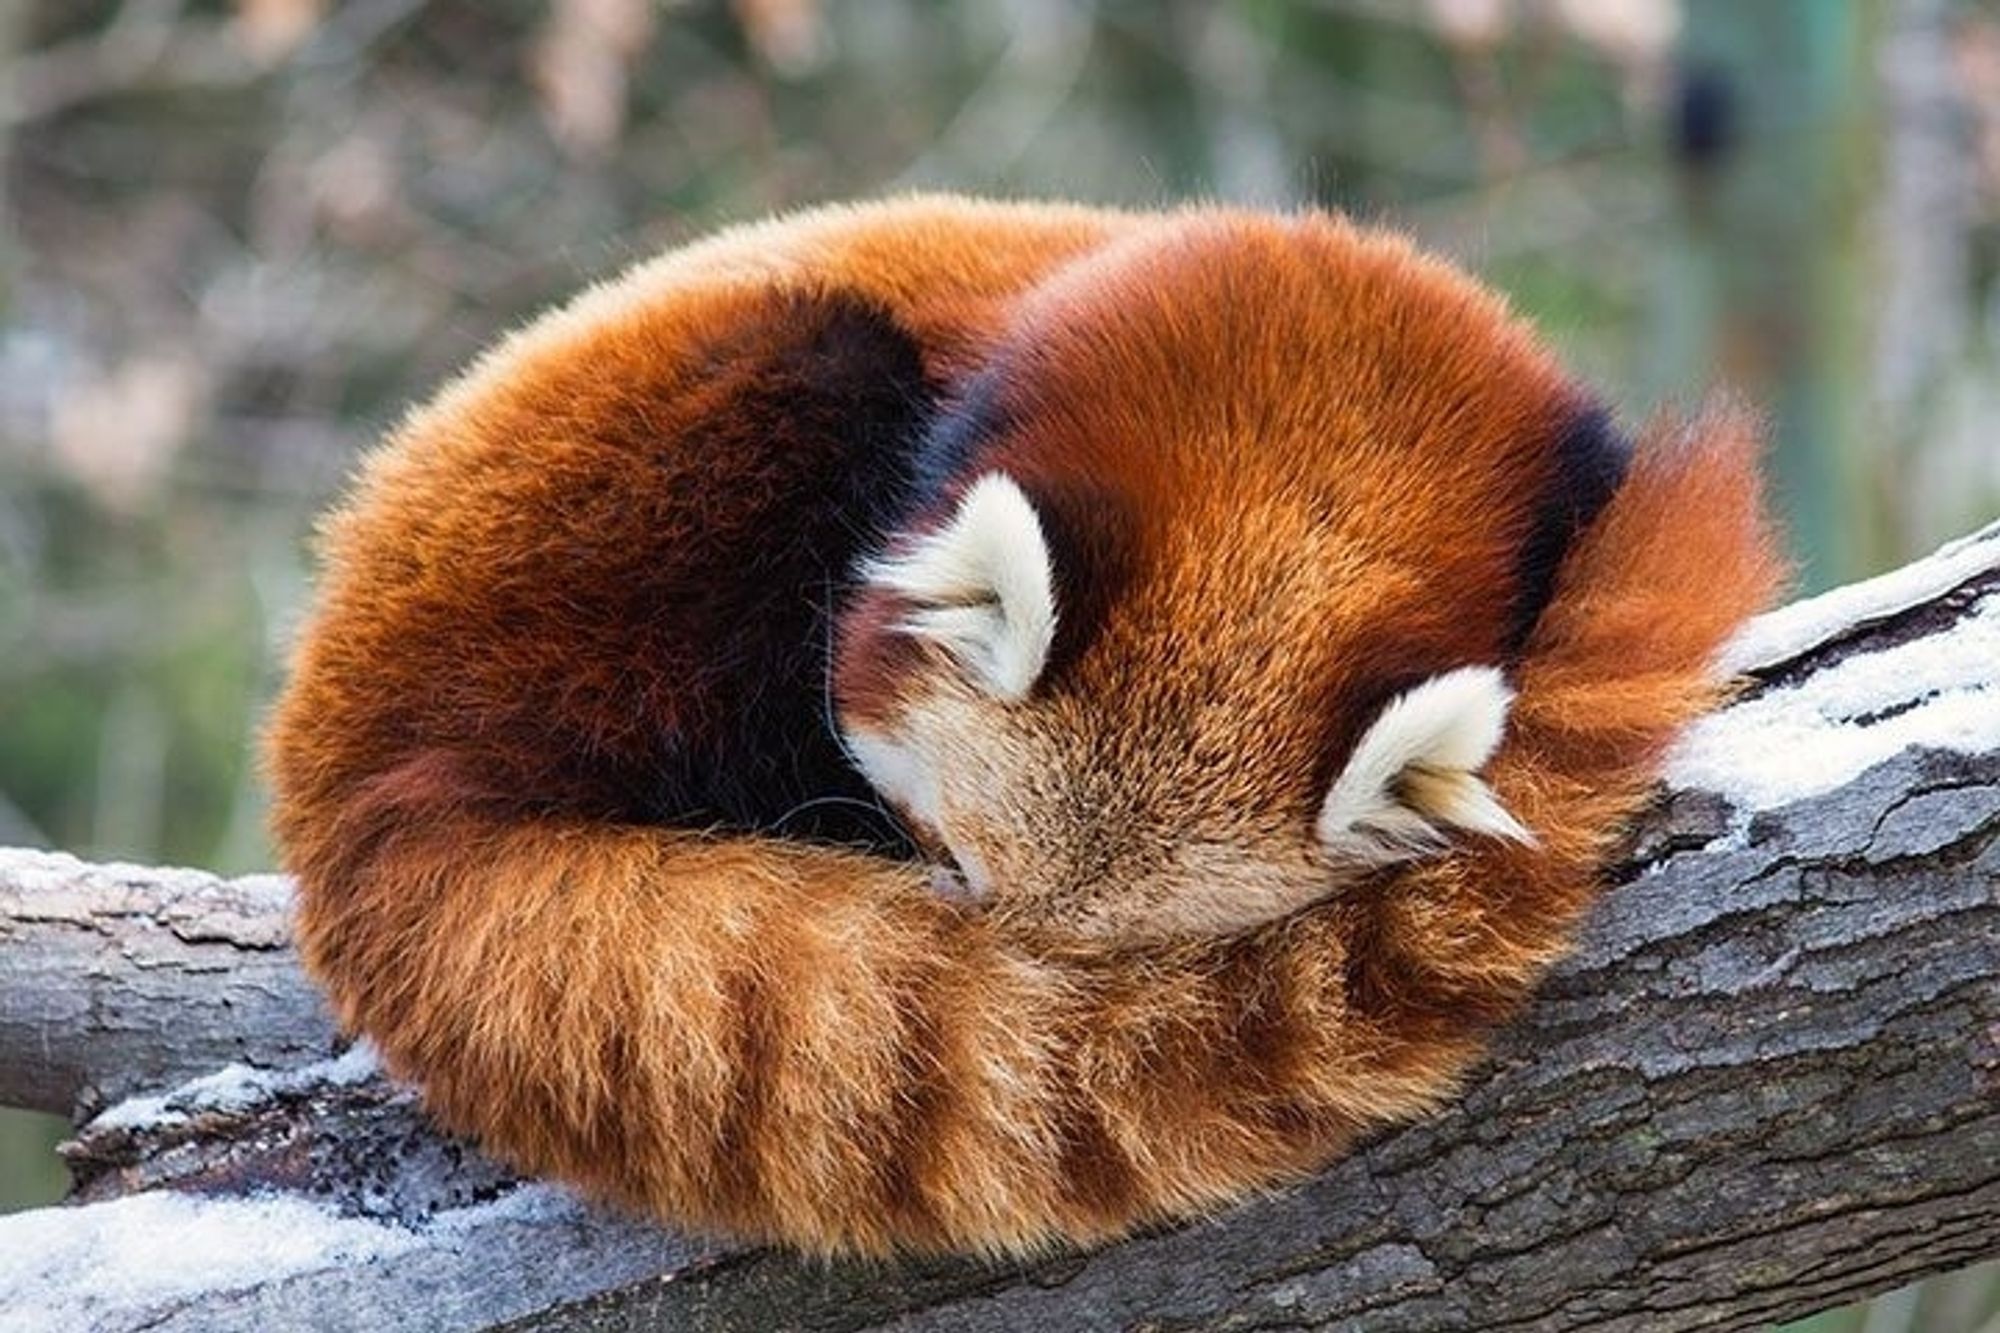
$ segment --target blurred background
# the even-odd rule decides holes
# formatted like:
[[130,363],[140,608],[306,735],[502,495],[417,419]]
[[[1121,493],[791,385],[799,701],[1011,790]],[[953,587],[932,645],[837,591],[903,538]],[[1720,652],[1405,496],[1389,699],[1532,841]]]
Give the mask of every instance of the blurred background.
[[[310,579],[306,535],[372,437],[497,333],[590,280],[718,224],[812,201],[926,187],[1149,204],[1201,195],[1273,205],[1327,204],[1407,230],[1494,282],[1633,418],[1726,384],[1765,407],[1776,439],[1775,472],[1808,586],[1836,584],[1914,555],[2000,512],[2000,0],[1211,0],[1207,2],[847,0],[0,0],[0,842],[238,872],[270,865],[252,740]],[[1988,1268],[1811,1322],[1818,1329],[2000,1331],[2000,1273]],[[0,1209],[56,1197],[55,1122],[0,1112]]]

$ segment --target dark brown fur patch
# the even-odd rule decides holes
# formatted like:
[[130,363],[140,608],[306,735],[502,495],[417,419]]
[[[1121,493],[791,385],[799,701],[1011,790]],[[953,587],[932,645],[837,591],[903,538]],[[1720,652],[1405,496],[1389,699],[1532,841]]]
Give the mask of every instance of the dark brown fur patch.
[[1509,638],[1509,657],[1517,656],[1552,594],[1562,559],[1576,539],[1607,505],[1630,467],[1632,446],[1603,407],[1592,403],[1580,403],[1563,414],[1552,444],[1553,466],[1530,534],[1522,545],[1518,563],[1514,623]]

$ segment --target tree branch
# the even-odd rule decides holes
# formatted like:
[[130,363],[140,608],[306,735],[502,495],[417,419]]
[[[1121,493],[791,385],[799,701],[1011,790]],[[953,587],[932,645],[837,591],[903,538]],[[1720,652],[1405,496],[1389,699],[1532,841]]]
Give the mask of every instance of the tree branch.
[[1731,652],[1754,686],[1690,734],[1581,941],[1456,1104],[1430,1121],[1383,1136],[1307,1184],[1208,1221],[1041,1263],[812,1264],[781,1253],[695,1243],[584,1208],[555,1187],[526,1184],[424,1127],[411,1095],[382,1081],[365,1050],[342,1055],[282,942],[283,881],[100,867],[31,852],[0,855],[0,1099],[91,1113],[110,1097],[192,1080],[98,1113],[67,1149],[82,1204],[0,1219],[0,1324],[17,1312],[41,1327],[494,1326],[563,1330],[1153,1328],[1663,1329],[1761,1326],[2000,1252],[2000,526],[1903,571],[1777,612],[1751,626]]
[[332,1049],[334,1033],[319,999],[299,970],[289,944],[289,888],[281,877],[257,876],[231,881],[192,871],[88,865],[66,855],[0,850],[0,1104],[72,1115],[80,1121],[97,1108],[142,1090],[167,1086],[235,1060],[268,1067],[307,1062]]

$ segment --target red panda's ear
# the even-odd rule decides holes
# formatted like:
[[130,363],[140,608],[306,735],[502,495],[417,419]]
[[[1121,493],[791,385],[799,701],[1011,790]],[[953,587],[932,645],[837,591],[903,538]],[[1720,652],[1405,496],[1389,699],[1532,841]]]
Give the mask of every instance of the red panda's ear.
[[1360,739],[1324,801],[1316,828],[1328,858],[1345,865],[1382,866],[1432,853],[1448,845],[1450,828],[1529,843],[1533,836],[1502,806],[1478,773],[1499,746],[1513,696],[1497,668],[1467,667],[1437,675],[1388,702]]
[[1047,664],[1056,621],[1050,553],[1037,512],[1016,482],[1001,473],[987,473],[967,487],[952,518],[905,551],[867,565],[863,576],[909,605],[897,628],[946,648],[990,692],[1003,699],[1020,699],[1029,692]]

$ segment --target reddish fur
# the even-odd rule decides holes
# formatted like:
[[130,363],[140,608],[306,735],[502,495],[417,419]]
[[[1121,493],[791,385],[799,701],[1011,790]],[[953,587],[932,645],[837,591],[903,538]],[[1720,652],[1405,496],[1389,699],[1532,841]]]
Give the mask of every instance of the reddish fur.
[[[277,829],[300,884],[300,947],[349,1029],[371,1035],[395,1071],[422,1080],[433,1113],[511,1160],[686,1226],[829,1251],[1024,1250],[1061,1238],[1087,1243],[1219,1205],[1325,1162],[1363,1127],[1434,1105],[1566,941],[1608,841],[1641,799],[1671,731],[1714,700],[1713,652],[1777,580],[1746,424],[1727,412],[1647,439],[1626,482],[1560,565],[1554,596],[1515,665],[1515,720],[1488,776],[1538,845],[1480,842],[1237,938],[1138,943],[1077,938],[1052,911],[968,912],[933,895],[924,867],[806,843],[653,827],[631,811],[660,734],[728,745],[732,714],[757,703],[744,663],[715,656],[743,615],[709,594],[774,531],[773,497],[842,463],[758,394],[835,292],[861,293],[915,334],[929,382],[947,387],[1000,358],[1018,402],[998,457],[1026,484],[1077,500],[1059,519],[1087,531],[1101,515],[1122,574],[1051,686],[1051,702],[1126,699],[1136,747],[1148,717],[1182,709],[1201,743],[1227,747],[1230,798],[1300,817],[1374,703],[1408,677],[1506,651],[1511,559],[1550,465],[1539,442],[1577,397],[1550,360],[1481,292],[1402,246],[1335,223],[1215,212],[1153,216],[922,200],[815,214],[725,237],[637,273],[516,337],[404,426],[327,533],[324,590],[270,735]],[[847,693],[882,703],[906,675],[864,600],[848,630]],[[1393,444],[1385,429],[1430,439],[1446,473],[1411,479],[1391,451],[1315,457],[1322,437]],[[1239,403],[1283,406],[1271,423],[1223,422],[1203,448],[1160,438],[1159,422],[1214,420],[1218,383]],[[1302,580],[1302,543],[1323,539],[1329,514],[1354,577]],[[1312,389],[1333,374],[1381,410],[1322,421]],[[1264,618],[1244,612],[1241,580],[1268,583]],[[1246,524],[1244,496],[1296,499]],[[1176,659],[1157,647],[1170,629],[1205,650]],[[1233,702],[1216,724],[1192,702],[1220,691]],[[1247,449],[1276,429],[1287,449]],[[1274,631],[1292,651],[1257,652]]]

